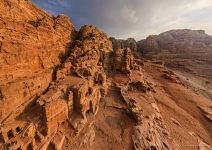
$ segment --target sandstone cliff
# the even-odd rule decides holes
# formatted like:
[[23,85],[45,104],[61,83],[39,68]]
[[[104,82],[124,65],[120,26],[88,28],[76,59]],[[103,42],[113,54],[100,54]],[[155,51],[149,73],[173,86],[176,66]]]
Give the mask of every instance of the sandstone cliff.
[[132,38],[128,38],[127,40],[117,39],[113,37],[111,37],[110,40],[113,44],[113,49],[120,49],[129,48],[134,51],[137,51],[137,45],[136,40]]
[[59,64],[61,59],[60,56],[64,55],[71,44],[73,42],[74,28],[68,17],[61,15],[54,17],[41,10],[29,1],[21,0],[14,0],[10,1],[6,0],[1,0],[0,5],[0,55],[0,91],[1,95],[0,99],[0,121],[17,108],[22,106],[25,102],[29,102],[29,99],[33,100],[38,95],[45,91],[52,79],[52,73],[55,67]]
[[[157,58],[159,60],[164,60],[167,64],[168,65],[172,65],[174,68],[174,64],[179,65],[175,67],[185,67],[188,71],[190,66],[186,67],[187,63],[191,65],[191,72],[192,70],[192,63],[197,66],[200,67],[204,65],[205,65],[205,67],[201,69],[207,68],[210,70],[208,70],[203,71],[210,77],[211,80],[212,75],[210,74],[211,70],[208,67],[212,64],[211,59],[212,61],[212,37],[206,34],[205,31],[201,30],[191,30],[186,29],[182,30],[173,30],[162,33],[158,35],[149,36],[147,39],[143,40],[137,42],[138,50],[145,57]],[[173,61],[173,63],[170,62]]]
[[204,95],[212,99],[212,88],[211,84],[212,78],[212,36],[208,35],[202,30],[191,30],[185,29],[183,30],[173,30],[162,33],[158,35],[150,36],[143,40],[137,42],[138,50],[142,55],[143,57],[147,58],[151,58],[155,63],[162,64],[166,66],[179,72],[179,75],[183,77],[189,85],[193,86],[195,90]]
[[211,58],[212,47],[211,42],[212,44],[212,37],[206,34],[205,31],[201,30],[191,30],[185,29],[183,30],[173,30],[162,33],[158,35],[155,35],[147,37],[147,39],[139,41],[138,42],[138,48],[144,56],[148,57],[165,57],[163,58],[170,57],[175,57],[199,59],[206,60],[211,60],[208,58]]
[[[182,150],[206,148],[211,149],[211,106],[211,100],[198,96],[190,89],[184,85],[183,81],[173,72],[162,66],[157,65],[134,58],[135,40],[130,44],[122,45],[123,41],[109,40],[106,33],[91,25],[86,25],[75,31],[74,27],[68,18],[62,14],[57,17],[49,15],[33,5],[30,1],[22,0],[2,0],[0,4],[0,19],[2,23],[1,30],[1,48],[0,55],[1,59],[0,88],[0,149],[19,150],[31,149],[36,150],[45,150],[53,149],[57,150],[82,149],[88,150],[97,149],[131,149],[142,150],[146,149],[161,150],[182,149]],[[194,145],[191,149],[188,145]]]

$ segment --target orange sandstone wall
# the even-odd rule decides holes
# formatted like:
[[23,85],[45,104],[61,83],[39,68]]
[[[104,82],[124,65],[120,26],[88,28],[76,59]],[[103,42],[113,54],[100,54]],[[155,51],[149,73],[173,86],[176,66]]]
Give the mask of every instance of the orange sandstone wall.
[[14,109],[21,106],[46,89],[52,79],[52,73],[55,66],[60,62],[60,58],[70,47],[73,41],[75,29],[69,18],[63,15],[60,15],[56,17],[50,15],[38,8],[28,0],[1,0],[0,5],[0,74],[0,121],[10,114]]

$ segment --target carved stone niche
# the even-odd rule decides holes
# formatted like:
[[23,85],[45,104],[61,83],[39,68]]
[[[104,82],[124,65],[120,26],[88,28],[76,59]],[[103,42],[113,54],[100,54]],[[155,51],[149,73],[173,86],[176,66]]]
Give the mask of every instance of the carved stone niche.
[[62,99],[58,99],[58,100],[51,101],[43,105],[43,112],[44,120],[46,127],[46,134],[53,133],[56,129],[57,131],[57,126],[61,123],[67,120],[68,118],[68,106],[66,102]]
[[95,78],[95,84],[97,84],[101,86],[105,86],[106,84],[106,74],[102,72],[103,73],[96,73]]

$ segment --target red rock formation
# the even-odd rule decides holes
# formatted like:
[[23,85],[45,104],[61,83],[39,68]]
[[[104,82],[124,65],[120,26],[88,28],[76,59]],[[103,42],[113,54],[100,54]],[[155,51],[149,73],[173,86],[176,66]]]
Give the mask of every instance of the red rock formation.
[[110,40],[111,41],[113,45],[113,49],[123,49],[130,48],[133,52],[137,51],[137,45],[136,40],[132,38],[128,38],[127,40],[116,39],[113,37],[111,37]]
[[[155,59],[164,61],[166,66],[177,69],[182,71],[191,72],[200,76],[203,76],[211,80],[212,74],[211,75],[212,70],[210,69],[212,57],[212,37],[208,35],[202,30],[191,30],[186,29],[182,30],[173,30],[162,33],[158,35],[150,36],[147,39],[139,41],[137,44],[139,53],[140,51],[144,57],[150,57]],[[204,72],[204,75],[201,73]]]
[[[191,30],[185,29],[183,30],[173,30],[162,33],[158,35],[150,36],[144,40],[137,42],[138,50],[142,55],[144,57],[152,59],[154,63],[164,65],[169,68],[176,71],[183,78],[185,78],[186,84],[188,84],[196,91],[202,91],[198,94],[202,94],[207,97],[212,98],[211,84],[206,84],[212,81],[212,44],[211,46],[212,40],[212,36],[208,35],[202,30]],[[166,74],[164,74],[163,77],[172,79]]]
[[[3,24],[0,28],[5,32],[1,32],[2,41],[0,55],[1,59],[0,76],[0,149],[13,149],[17,150],[28,149],[58,149],[136,149],[140,150],[147,149],[178,149],[182,142],[187,141],[205,145],[210,148],[211,143],[210,136],[206,131],[210,131],[208,109],[205,109],[207,104],[198,106],[202,111],[198,112],[194,104],[190,105],[198,117],[192,116],[193,114],[183,106],[175,106],[178,100],[172,92],[174,91],[178,92],[177,86],[182,90],[187,90],[180,82],[175,82],[177,78],[174,73],[162,67],[156,69],[154,65],[150,66],[147,62],[144,66],[142,61],[134,58],[133,50],[126,47],[121,47],[115,48],[105,33],[93,26],[89,25],[83,26],[77,33],[68,18],[63,15],[56,17],[47,14],[26,0],[14,0],[12,1],[4,0],[0,2],[0,19]],[[180,126],[174,127],[169,122],[170,116],[173,112],[177,112],[174,117],[180,117],[175,119],[179,121]],[[188,103],[197,98],[191,91],[192,100],[185,95],[186,91],[177,95],[186,97],[183,102]],[[188,136],[191,132],[185,124],[192,122],[192,138]],[[186,134],[179,134],[174,130],[182,131]],[[201,114],[203,111],[206,115],[207,119]],[[206,125],[204,130],[202,119]],[[2,12],[8,12],[5,16]],[[205,98],[204,103],[209,102]],[[171,116],[171,122],[173,122],[173,116]],[[169,105],[175,101],[174,105]],[[184,140],[177,139],[180,137]]]
[[68,17],[61,15],[54,17],[42,11],[29,1],[21,0],[15,0],[11,1],[5,0],[0,1],[0,31],[1,29],[0,38],[1,38],[0,43],[0,83],[1,98],[0,105],[2,106],[0,109],[0,120],[10,115],[15,108],[23,107],[23,105],[33,99],[47,88],[52,79],[52,73],[54,69],[60,62],[60,56],[64,55],[71,44],[73,40],[72,35],[73,37],[74,28]]
[[204,59],[204,60],[211,57],[211,49],[212,49],[211,45],[212,41],[212,37],[208,35],[202,30],[189,30],[185,29],[183,30],[173,30],[162,33],[158,35],[150,36],[147,39],[139,41],[137,44],[138,44],[138,48],[139,50],[144,56],[151,57],[157,56],[166,58],[167,57],[171,57],[173,58],[179,56],[177,57],[186,58],[197,58],[201,55],[200,59]]

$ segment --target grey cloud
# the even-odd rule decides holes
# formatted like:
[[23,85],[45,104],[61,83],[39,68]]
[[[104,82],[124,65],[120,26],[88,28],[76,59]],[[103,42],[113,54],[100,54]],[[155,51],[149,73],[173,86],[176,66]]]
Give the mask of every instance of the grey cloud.
[[32,0],[36,3],[45,9],[55,14],[62,13],[70,16],[75,24],[78,28],[85,24],[93,24],[100,28],[106,32],[111,36],[115,36],[121,38],[133,37],[137,39],[145,38],[147,36],[151,34],[157,34],[164,31],[172,29],[182,28],[205,29],[210,35],[212,32],[210,26],[212,23],[212,0],[49,0],[45,1],[41,0]]

